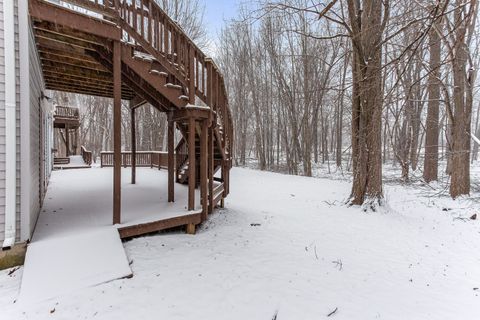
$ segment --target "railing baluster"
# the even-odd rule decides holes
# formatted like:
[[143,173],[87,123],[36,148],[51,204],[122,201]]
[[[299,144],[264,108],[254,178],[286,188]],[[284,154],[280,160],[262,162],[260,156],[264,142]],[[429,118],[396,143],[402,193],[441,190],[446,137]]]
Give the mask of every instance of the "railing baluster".
[[155,40],[155,49],[158,50],[159,50],[159,33],[160,35],[159,28],[159,16],[158,11],[155,10],[155,20],[154,18],[155,30],[154,36]]
[[140,8],[141,24],[141,36],[144,40],[145,39],[144,26],[144,5],[143,1],[145,0],[140,0]]
[[168,44],[169,44],[169,36],[168,25],[166,20],[163,20],[163,26],[165,33],[165,40],[164,38],[165,46],[165,57],[169,58],[168,57],[168,53],[169,55],[170,48]]
[[164,52],[164,48],[163,50],[164,44],[164,26],[162,17],[159,14],[159,50],[162,54]]
[[152,40],[152,1],[154,0],[149,0],[149,5],[148,22],[148,41],[153,47]]
[[134,32],[138,32],[138,27],[137,23],[138,17],[137,13],[136,0],[134,0],[133,3],[132,9],[133,23],[133,29],[136,31]]

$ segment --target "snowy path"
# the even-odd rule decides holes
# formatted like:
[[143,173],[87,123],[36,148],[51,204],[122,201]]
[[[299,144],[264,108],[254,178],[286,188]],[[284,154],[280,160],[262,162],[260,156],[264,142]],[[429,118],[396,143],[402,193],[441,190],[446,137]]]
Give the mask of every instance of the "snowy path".
[[226,202],[227,209],[217,212],[195,237],[177,233],[136,239],[125,244],[135,277],[79,291],[51,301],[25,308],[12,304],[17,294],[16,288],[22,269],[10,276],[0,271],[0,308],[5,311],[5,319],[255,319],[271,320],[278,311],[278,320],[327,319],[327,314],[338,309],[331,319],[453,319],[472,320],[480,318],[480,256],[480,225],[478,221],[454,219],[479,212],[480,205],[469,200],[457,201],[425,197],[412,188],[386,186],[390,209],[380,213],[365,213],[357,208],[348,208],[341,204],[349,192],[350,185],[346,182],[279,175],[242,169],[233,169],[231,193]]
[[22,305],[29,305],[50,299],[79,290],[129,276],[132,274],[118,231],[111,226],[84,232],[79,232],[63,237],[54,237],[47,240],[36,241],[29,245],[24,266],[19,301]]

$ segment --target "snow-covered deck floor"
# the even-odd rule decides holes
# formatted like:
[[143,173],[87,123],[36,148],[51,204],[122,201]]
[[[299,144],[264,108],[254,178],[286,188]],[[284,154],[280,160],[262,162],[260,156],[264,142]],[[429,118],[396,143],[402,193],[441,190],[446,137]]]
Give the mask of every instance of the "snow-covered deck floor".
[[75,169],[90,168],[90,165],[86,164],[84,161],[82,156],[77,156],[70,156],[70,161],[68,164],[64,164],[54,165],[54,169],[57,170],[71,169]]
[[[113,201],[112,197],[113,189],[113,168],[92,168],[88,169],[57,171],[53,172],[43,207],[32,239],[35,241],[100,227],[111,226],[113,219]],[[175,203],[168,203],[167,194],[167,171],[145,168],[137,168],[137,185],[130,184],[130,175],[131,169],[125,167],[122,171],[122,203],[121,224],[119,228],[152,222],[190,214],[186,208],[188,195],[186,186],[175,183]],[[200,207],[198,189],[196,198],[197,208]]]

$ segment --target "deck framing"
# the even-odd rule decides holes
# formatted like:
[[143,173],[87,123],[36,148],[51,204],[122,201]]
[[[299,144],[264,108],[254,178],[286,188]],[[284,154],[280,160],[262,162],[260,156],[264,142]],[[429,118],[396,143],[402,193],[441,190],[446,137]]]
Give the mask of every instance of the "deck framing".
[[189,225],[197,225],[202,222],[201,213],[191,213],[185,215],[167,219],[146,223],[129,226],[121,227],[121,225],[118,229],[121,239],[129,238],[151,233],[162,231],[179,227],[185,226],[185,228]]

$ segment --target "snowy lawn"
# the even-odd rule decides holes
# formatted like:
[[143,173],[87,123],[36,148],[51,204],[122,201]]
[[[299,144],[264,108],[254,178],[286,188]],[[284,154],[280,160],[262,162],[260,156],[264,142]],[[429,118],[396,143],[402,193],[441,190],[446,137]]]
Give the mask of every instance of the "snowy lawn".
[[480,204],[468,199],[457,201],[435,195],[435,191],[401,186],[386,186],[388,206],[383,212],[366,213],[357,208],[348,208],[342,204],[350,189],[350,184],[344,181],[297,177],[236,168],[231,173],[231,194],[226,202],[226,209],[217,211],[195,236],[173,233],[136,239],[124,244],[134,273],[134,278],[107,283],[35,305],[21,305],[14,302],[17,297],[22,268],[8,277],[8,271],[0,272],[0,319],[273,319],[276,313],[279,320],[288,319],[480,319],[480,221],[467,219],[475,213],[480,213]]

